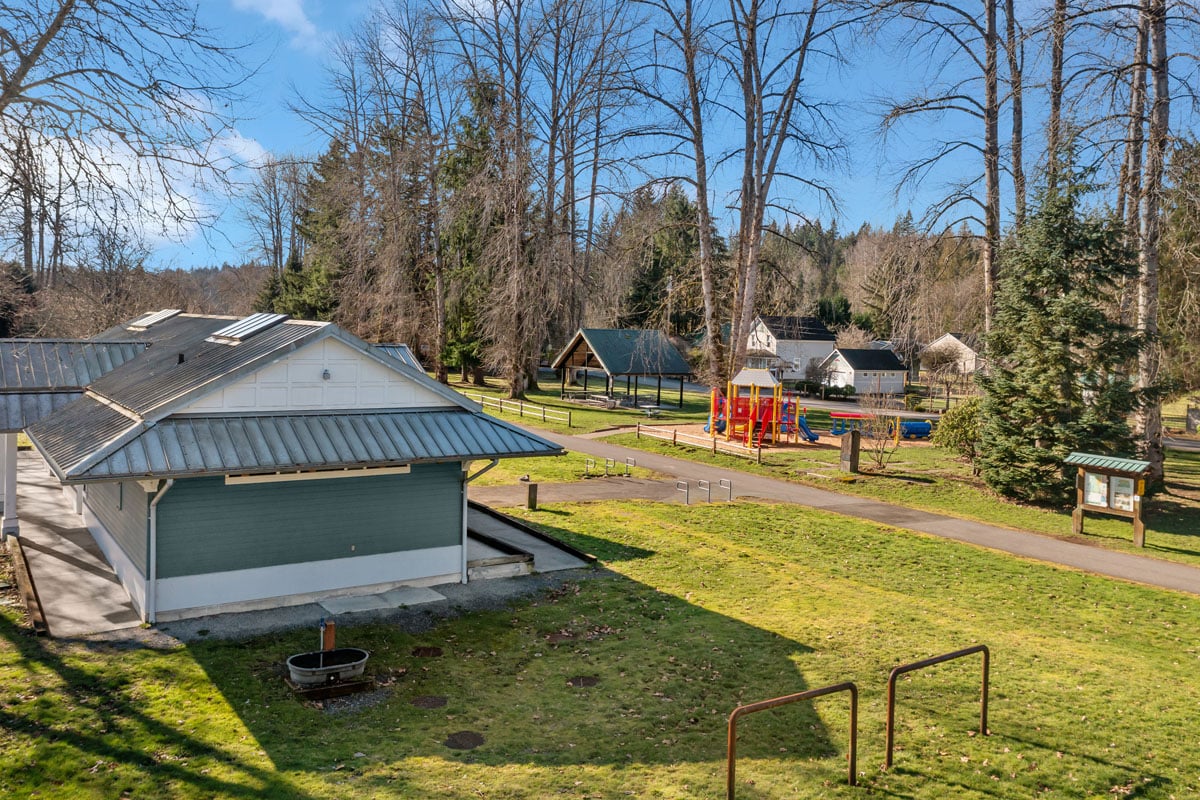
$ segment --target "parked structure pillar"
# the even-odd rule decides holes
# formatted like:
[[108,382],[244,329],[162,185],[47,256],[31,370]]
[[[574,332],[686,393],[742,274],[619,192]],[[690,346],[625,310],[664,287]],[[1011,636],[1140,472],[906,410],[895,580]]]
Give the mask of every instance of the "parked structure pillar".
[[0,523],[0,534],[6,537],[11,535],[15,537],[19,532],[16,495],[18,462],[17,457],[17,433],[8,433],[3,435],[3,517]]

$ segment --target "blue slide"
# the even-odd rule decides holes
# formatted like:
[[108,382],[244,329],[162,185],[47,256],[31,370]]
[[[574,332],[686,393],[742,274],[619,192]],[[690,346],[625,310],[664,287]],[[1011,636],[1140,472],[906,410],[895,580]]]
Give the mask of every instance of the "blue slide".
[[819,436],[810,430],[804,417],[797,417],[796,424],[798,429],[801,433],[810,443],[814,443],[819,440]]

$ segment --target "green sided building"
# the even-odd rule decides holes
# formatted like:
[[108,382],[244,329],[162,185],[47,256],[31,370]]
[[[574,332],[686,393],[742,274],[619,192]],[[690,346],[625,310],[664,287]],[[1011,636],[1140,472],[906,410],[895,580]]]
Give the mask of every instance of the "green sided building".
[[99,334],[96,340],[140,342],[139,353],[89,383],[78,398],[45,414],[27,428],[28,435],[62,483],[74,491],[80,513],[144,619],[151,622],[218,612],[294,604],[335,593],[372,593],[403,585],[426,585],[467,580],[466,488],[471,461],[560,454],[561,447],[483,413],[479,407],[428,377],[392,347],[371,346],[335,326],[262,313],[241,320],[159,312]]

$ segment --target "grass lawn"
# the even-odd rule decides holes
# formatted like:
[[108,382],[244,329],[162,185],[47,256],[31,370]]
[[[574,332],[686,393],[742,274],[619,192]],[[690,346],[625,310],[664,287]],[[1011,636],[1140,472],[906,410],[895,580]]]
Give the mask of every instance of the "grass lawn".
[[1164,430],[1173,435],[1182,436],[1194,436],[1186,433],[1186,411],[1188,407],[1200,405],[1200,401],[1194,396],[1177,399],[1163,405],[1162,413]]
[[[569,429],[565,423],[546,422],[528,417],[523,419],[514,413],[498,414],[492,409],[487,412],[509,421],[520,422],[564,433],[580,434],[617,427],[630,426],[650,421],[643,411],[625,408],[607,409],[585,404],[561,400],[559,383],[548,379],[542,381],[539,389],[527,392],[527,402],[572,413],[572,424]],[[710,400],[708,395],[685,391],[683,411],[675,410],[674,403],[678,402],[678,389],[663,390],[664,409],[658,419],[664,424],[704,422],[708,416]],[[500,380],[489,377],[484,388],[470,383],[450,382],[450,387],[467,394],[484,394],[499,398],[507,394]],[[640,402],[652,402],[655,397],[655,389],[643,386],[639,395]]]
[[[932,446],[902,446],[883,472],[863,472],[851,483],[830,479],[838,476],[839,450],[829,447],[765,449],[761,466],[750,460],[688,447],[672,447],[669,443],[629,434],[618,434],[605,439],[618,444],[802,483],[826,489],[1013,528],[1064,537],[1071,537],[1070,510],[1055,511],[1003,501],[972,474],[970,468],[946,450]],[[1200,564],[1200,453],[1167,452],[1167,489],[1146,501],[1146,548],[1133,547],[1131,523],[1121,518],[1088,514],[1085,524],[1085,539],[1100,546],[1187,563]],[[868,462],[865,443],[862,460],[865,469]]]
[[[527,475],[532,482],[547,483],[563,483],[584,480],[588,473],[587,456],[572,450],[561,456],[512,459],[504,459],[474,481],[472,485],[483,486],[508,485],[517,483],[520,478]],[[633,466],[629,471],[632,477],[654,479],[662,476],[651,470]],[[590,470],[591,475],[603,475],[605,462],[601,458]],[[487,462],[477,461],[472,466],[473,472]],[[622,463],[617,469],[623,474],[625,467]]]
[[[799,508],[748,503],[684,507],[643,502],[555,506],[520,514],[601,557],[614,574],[567,585],[563,590],[501,610],[471,614],[413,635],[382,624],[341,630],[340,641],[372,650],[371,670],[395,682],[370,705],[335,714],[293,699],[279,680],[286,655],[312,647],[313,630],[235,643],[210,642],[163,652],[36,640],[17,628],[12,608],[0,608],[0,795],[7,797],[546,798],[723,798],[726,716],[738,704],[851,679],[860,685],[860,789],[844,786],[848,703],[838,696],[751,716],[741,724],[738,798],[892,797],[897,798],[1180,798],[1200,796],[1200,741],[1192,734],[1200,705],[1199,600],[1021,561],[975,548]],[[981,642],[993,648],[990,737],[977,736],[978,657],[911,675],[899,685],[896,768],[881,772],[886,675],[893,665]],[[442,743],[459,730],[480,732],[487,741],[475,751],[452,750]],[[447,697],[445,708],[420,709],[409,702],[427,694]],[[421,644],[444,647],[443,658],[415,658],[410,651]],[[569,678],[596,677],[593,687],[573,688]]]

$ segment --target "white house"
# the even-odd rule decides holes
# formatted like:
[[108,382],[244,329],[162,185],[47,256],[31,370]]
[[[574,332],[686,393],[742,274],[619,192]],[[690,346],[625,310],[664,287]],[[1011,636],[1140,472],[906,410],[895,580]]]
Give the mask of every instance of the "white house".
[[833,352],[837,338],[818,317],[777,316],[757,316],[749,329],[747,344],[747,367],[771,369],[781,380],[803,380],[809,378],[810,368],[819,364]]
[[978,342],[976,336],[972,334],[956,333],[946,333],[926,346],[922,351],[922,362],[926,361],[925,354],[934,351],[949,350],[957,355],[958,373],[964,376],[974,374],[982,364],[982,358],[977,351]]
[[900,394],[904,393],[906,368],[891,349],[839,349],[834,350],[820,365],[825,375],[825,385],[833,387],[853,386],[856,394],[872,393],[879,394]]

